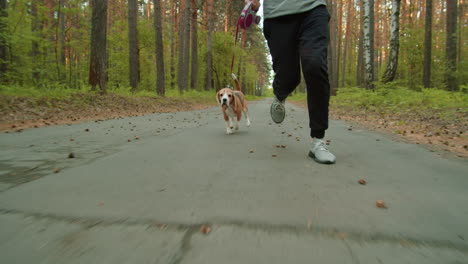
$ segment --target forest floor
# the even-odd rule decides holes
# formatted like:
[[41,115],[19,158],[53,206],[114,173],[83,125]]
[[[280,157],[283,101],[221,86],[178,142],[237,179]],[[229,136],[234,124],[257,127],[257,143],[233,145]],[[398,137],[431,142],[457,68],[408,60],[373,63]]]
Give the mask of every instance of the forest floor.
[[[442,110],[425,111],[405,111],[383,114],[378,111],[373,111],[364,108],[348,107],[340,105],[332,104],[330,111],[330,118],[336,120],[342,120],[363,126],[372,131],[377,131],[397,136],[404,141],[417,144],[423,144],[433,151],[451,152],[460,158],[468,158],[468,144],[467,127],[468,115],[460,109],[453,112],[459,118],[455,120],[444,119],[440,117]],[[307,103],[304,100],[291,102],[303,108],[307,108]]]
[[[28,128],[35,128],[44,126],[80,123],[88,121],[98,121],[133,116],[139,116],[154,113],[161,113],[187,111],[203,109],[217,105],[212,96],[206,95],[161,98],[145,96],[130,96],[110,93],[99,97],[91,93],[80,93],[72,96],[63,98],[45,97],[31,97],[4,95],[0,95],[0,131],[7,133],[18,132]],[[468,119],[466,109],[456,109],[451,112],[452,119],[441,118],[442,110],[427,110],[416,111],[412,109],[391,113],[373,110],[363,107],[355,107],[347,106],[337,103],[331,103],[331,119],[343,120],[362,125],[369,129],[395,135],[408,142],[427,145],[431,150],[453,153],[459,157],[468,158],[468,138],[466,134]],[[300,107],[306,107],[306,103],[303,98],[289,100]]]
[[20,132],[24,129],[29,128],[35,128],[44,126],[80,123],[87,121],[95,121],[106,120],[125,117],[138,116],[154,113],[162,113],[198,110],[214,106],[213,98],[201,97],[186,97],[182,98],[170,97],[127,96],[110,93],[103,95],[97,96],[91,93],[81,93],[68,98],[30,97],[22,97],[6,95],[0,95],[0,131],[9,132]]

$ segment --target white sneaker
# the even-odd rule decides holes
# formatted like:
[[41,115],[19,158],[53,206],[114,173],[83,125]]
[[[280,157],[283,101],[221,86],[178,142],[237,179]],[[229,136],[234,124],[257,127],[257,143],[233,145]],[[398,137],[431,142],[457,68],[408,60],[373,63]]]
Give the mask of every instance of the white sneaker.
[[313,158],[316,162],[324,164],[333,164],[337,161],[335,155],[330,152],[324,140],[315,138],[313,142],[312,141],[312,146],[309,152],[309,157]]

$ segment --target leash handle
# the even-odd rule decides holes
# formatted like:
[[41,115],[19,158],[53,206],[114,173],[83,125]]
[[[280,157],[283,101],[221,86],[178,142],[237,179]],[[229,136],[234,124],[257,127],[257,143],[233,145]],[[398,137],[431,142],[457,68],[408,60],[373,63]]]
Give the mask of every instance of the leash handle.
[[[256,15],[257,10],[255,12],[252,8],[253,2],[249,1],[244,7],[238,19],[237,24],[235,38],[235,42],[234,49],[236,46],[238,41],[239,29],[240,27],[244,30],[248,29],[252,24],[259,24],[261,17]],[[235,58],[235,51],[234,51],[232,56],[231,65],[231,73],[233,73],[234,62]]]

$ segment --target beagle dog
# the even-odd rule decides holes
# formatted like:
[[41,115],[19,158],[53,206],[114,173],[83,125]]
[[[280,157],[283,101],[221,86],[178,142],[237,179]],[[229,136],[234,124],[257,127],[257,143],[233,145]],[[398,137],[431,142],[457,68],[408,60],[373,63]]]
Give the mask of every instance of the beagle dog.
[[248,128],[250,125],[250,121],[249,119],[247,102],[244,95],[241,91],[239,82],[234,74],[232,74],[232,78],[235,80],[236,90],[228,88],[224,88],[219,91],[216,96],[217,102],[221,107],[224,115],[224,119],[226,122],[226,134],[233,134],[233,129],[238,130],[240,121],[243,112],[246,118],[246,124]]

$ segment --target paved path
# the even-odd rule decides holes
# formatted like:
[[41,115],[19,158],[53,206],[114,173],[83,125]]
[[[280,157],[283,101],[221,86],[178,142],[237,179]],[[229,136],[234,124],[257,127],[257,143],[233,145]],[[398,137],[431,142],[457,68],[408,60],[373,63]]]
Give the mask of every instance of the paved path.
[[[447,159],[418,145],[397,142],[387,136],[356,128],[349,131],[349,124],[333,120],[327,138],[331,140],[331,149],[337,154],[337,165],[320,165],[308,158],[308,133],[306,111],[287,105],[288,116],[283,125],[270,124],[268,100],[250,104],[252,125],[248,130],[243,122],[239,132],[229,136],[224,134],[224,123],[219,108],[191,112],[160,114],[67,126],[47,127],[0,135],[0,263],[8,263],[307,263],[468,263],[468,161]],[[389,209],[375,208],[375,200],[384,200]],[[209,225],[212,231],[205,235],[199,230],[202,225]],[[356,182],[363,177],[369,183],[363,187]],[[67,157],[72,152],[76,155],[72,160]],[[60,173],[53,173],[54,168],[61,168]],[[275,148],[284,144],[287,148]]]

